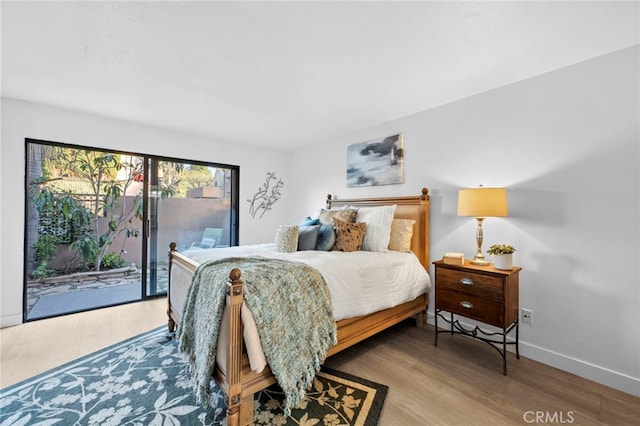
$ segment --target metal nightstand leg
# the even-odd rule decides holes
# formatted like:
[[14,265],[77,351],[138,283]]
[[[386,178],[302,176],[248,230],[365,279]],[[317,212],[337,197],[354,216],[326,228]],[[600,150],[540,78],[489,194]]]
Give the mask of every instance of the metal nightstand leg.
[[[519,321],[516,321],[501,332],[491,332],[484,330],[477,326],[472,329],[468,329],[462,326],[458,320],[454,320],[454,314],[450,313],[451,319],[446,318],[440,310],[435,310],[435,341],[434,345],[437,346],[438,334],[441,333],[462,334],[482,341],[488,344],[496,350],[501,356],[503,360],[503,375],[507,375],[507,345],[515,345],[517,358],[519,359]],[[450,330],[438,330],[438,315],[446,322],[450,324]],[[507,335],[515,328],[516,334],[515,341],[507,341]],[[492,336],[501,336],[501,340]]]

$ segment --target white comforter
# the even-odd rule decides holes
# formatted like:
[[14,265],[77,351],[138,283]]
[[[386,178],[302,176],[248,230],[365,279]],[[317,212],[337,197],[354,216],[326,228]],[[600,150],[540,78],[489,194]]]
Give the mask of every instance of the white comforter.
[[[352,252],[302,251],[287,253],[275,252],[273,244],[256,245],[210,249],[187,250],[182,254],[201,264],[207,261],[229,257],[239,257],[258,256],[303,262],[317,269],[323,276],[329,288],[333,304],[334,317],[335,321],[368,314],[398,305],[414,299],[420,295],[429,291],[431,284],[429,275],[414,254],[390,251],[384,253],[363,251]],[[259,339],[249,311],[243,306],[244,337],[252,368],[257,371],[261,371],[265,364],[262,348],[250,348],[255,344],[259,346]],[[222,364],[225,354],[218,350],[218,361]],[[172,287],[175,282],[181,278],[172,275]],[[218,348],[224,347],[219,343]]]

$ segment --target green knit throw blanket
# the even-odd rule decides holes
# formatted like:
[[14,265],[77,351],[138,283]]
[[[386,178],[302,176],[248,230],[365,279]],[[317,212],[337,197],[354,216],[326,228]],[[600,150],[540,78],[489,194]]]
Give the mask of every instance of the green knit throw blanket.
[[188,355],[195,384],[196,395],[199,402],[208,406],[210,395],[210,381],[214,372],[217,342],[225,301],[226,288],[230,271],[236,267],[240,269],[244,286],[244,300],[254,317],[266,359],[278,383],[286,395],[285,410],[286,416],[304,396],[325,359],[328,350],[337,343],[337,331],[329,291],[324,278],[317,270],[303,263],[256,257],[242,258],[228,258],[204,263],[198,267],[193,277],[183,311],[182,323],[178,330],[179,350]]

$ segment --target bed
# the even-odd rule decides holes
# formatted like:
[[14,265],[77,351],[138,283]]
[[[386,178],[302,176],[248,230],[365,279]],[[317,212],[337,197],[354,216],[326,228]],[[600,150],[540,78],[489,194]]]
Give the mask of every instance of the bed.
[[[218,357],[213,376],[227,397],[227,420],[229,425],[247,425],[253,421],[254,409],[254,394],[276,382],[275,378],[268,365],[261,369],[252,368],[252,361],[245,346],[243,315],[247,309],[244,305],[242,271],[233,267],[229,272],[225,312],[225,319],[222,326],[225,337],[218,340]],[[327,356],[337,353],[401,321],[415,316],[417,325],[422,327],[426,322],[426,311],[428,307],[428,287],[410,300],[371,313],[339,319],[336,323],[337,331],[337,343],[329,349]],[[394,218],[415,220],[410,243],[410,250],[425,270],[429,271],[429,196],[427,188],[423,188],[420,194],[416,196],[357,199],[336,199],[328,195],[326,201],[326,210],[352,207],[357,208],[395,205]],[[173,332],[178,324],[182,323],[182,311],[188,289],[187,283],[199,267],[203,257],[196,260],[176,251],[176,243],[171,243],[169,252],[168,331]],[[212,249],[219,255],[230,249]]]

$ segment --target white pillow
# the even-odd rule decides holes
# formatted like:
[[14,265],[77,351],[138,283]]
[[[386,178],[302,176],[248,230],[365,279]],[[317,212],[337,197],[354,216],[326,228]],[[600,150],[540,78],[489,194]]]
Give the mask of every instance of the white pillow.
[[365,222],[367,226],[361,250],[366,251],[384,252],[388,251],[388,247],[390,238],[391,226],[397,205],[391,205],[387,206],[367,207],[358,207],[356,222]]
[[275,251],[287,253],[296,252],[298,247],[299,227],[295,225],[281,225],[278,229],[276,233],[275,240]]

